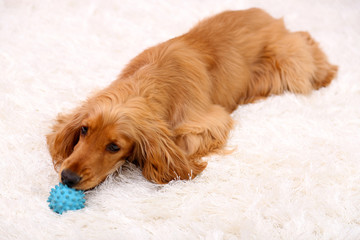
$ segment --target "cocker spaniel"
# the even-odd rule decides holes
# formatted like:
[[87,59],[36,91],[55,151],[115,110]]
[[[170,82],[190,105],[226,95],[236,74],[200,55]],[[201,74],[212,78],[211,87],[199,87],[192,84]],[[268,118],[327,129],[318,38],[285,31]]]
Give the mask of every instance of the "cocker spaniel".
[[280,94],[286,91],[302,94],[309,94],[312,90],[327,86],[336,75],[337,67],[329,63],[327,58],[318,45],[307,32],[289,32],[285,27],[282,19],[275,19],[261,9],[252,9],[240,11],[227,11],[202,21],[187,33],[145,50],[130,62],[115,81],[83,103],[70,114],[60,115],[47,138],[48,147],[55,167],[59,173],[61,181],[71,187],[84,190],[93,188],[127,161],[137,163],[140,167],[145,178],[153,182],[163,184],[175,179],[192,179],[206,168],[207,163],[200,160],[204,156],[222,150],[226,143],[229,132],[233,126],[233,121],[229,114],[240,104],[250,103],[274,94]]

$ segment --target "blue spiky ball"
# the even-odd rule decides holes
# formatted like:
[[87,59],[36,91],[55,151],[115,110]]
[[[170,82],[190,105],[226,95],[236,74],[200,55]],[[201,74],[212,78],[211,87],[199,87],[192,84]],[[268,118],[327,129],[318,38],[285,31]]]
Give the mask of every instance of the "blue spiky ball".
[[51,189],[50,195],[47,201],[49,204],[50,209],[59,214],[61,214],[69,210],[76,210],[84,208],[85,199],[85,195],[83,191],[70,188],[66,185],[60,183]]

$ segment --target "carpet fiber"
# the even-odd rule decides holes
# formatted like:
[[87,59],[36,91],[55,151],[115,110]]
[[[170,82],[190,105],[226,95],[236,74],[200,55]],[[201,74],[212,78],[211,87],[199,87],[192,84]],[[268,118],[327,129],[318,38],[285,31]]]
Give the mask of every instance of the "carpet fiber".
[[[340,1],[255,1],[245,0],[203,1],[132,1],[128,0],[116,1],[30,1],[6,0],[0,2],[0,239],[227,239],[360,239],[360,1]],[[131,164],[127,164],[97,188],[86,193],[87,202],[84,209],[58,215],[49,209],[46,201],[51,188],[58,183],[58,177],[53,168],[44,138],[58,112],[70,111],[93,92],[106,86],[113,80],[129,60],[146,48],[186,32],[201,19],[227,9],[244,9],[255,6],[263,8],[277,18],[283,17],[288,29],[309,31],[329,57],[331,63],[339,65],[339,74],[330,86],[307,96],[294,95],[289,93],[252,104],[241,106],[232,114],[237,123],[228,142],[228,148],[237,148],[232,154],[224,156],[214,155],[204,158],[208,163],[206,170],[192,181],[174,181],[167,185],[152,184],[143,178],[140,170]]]

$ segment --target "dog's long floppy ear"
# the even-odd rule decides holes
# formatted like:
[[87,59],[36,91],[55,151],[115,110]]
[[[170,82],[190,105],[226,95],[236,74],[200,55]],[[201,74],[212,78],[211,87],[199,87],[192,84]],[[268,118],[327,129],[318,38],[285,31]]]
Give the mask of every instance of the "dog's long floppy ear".
[[163,184],[175,179],[182,179],[187,180],[193,178],[204,170],[207,164],[206,162],[198,162],[187,158],[182,150],[175,144],[173,136],[167,125],[167,123],[151,114],[154,112],[150,110],[143,101],[137,101],[136,106],[134,111],[128,111],[127,114],[129,122],[128,127],[136,143],[135,144],[134,154],[132,158],[137,160],[142,170],[144,177],[153,182]]
[[47,140],[48,147],[53,161],[54,167],[57,171],[62,162],[72,153],[75,146],[79,140],[80,130],[82,121],[85,117],[85,113],[79,109],[76,109],[73,113],[65,115],[58,115],[56,122],[53,127],[51,132],[46,136]]

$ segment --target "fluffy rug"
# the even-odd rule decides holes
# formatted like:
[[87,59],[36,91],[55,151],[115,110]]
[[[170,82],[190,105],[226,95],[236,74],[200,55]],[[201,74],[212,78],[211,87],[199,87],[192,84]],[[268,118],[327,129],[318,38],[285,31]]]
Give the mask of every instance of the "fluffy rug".
[[[205,1],[75,1],[0,1],[0,218],[0,239],[360,239],[360,21],[360,1],[253,1],[247,0]],[[155,185],[145,180],[137,168],[128,164],[98,187],[86,194],[87,203],[84,209],[58,215],[49,209],[46,201],[50,190],[59,180],[53,168],[44,137],[58,113],[67,111],[76,106],[92,92],[109,84],[129,60],[145,48],[183,33],[203,18],[227,9],[243,9],[255,6],[263,8],[276,17],[283,17],[289,30],[308,30],[321,45],[332,63],[339,65],[339,75],[331,85],[308,96],[288,94],[272,97],[258,103],[241,106],[232,114],[237,123],[228,142],[228,147],[237,147],[233,154],[225,156],[215,155],[205,158],[208,163],[207,169],[193,181],[174,181],[167,185]]]

